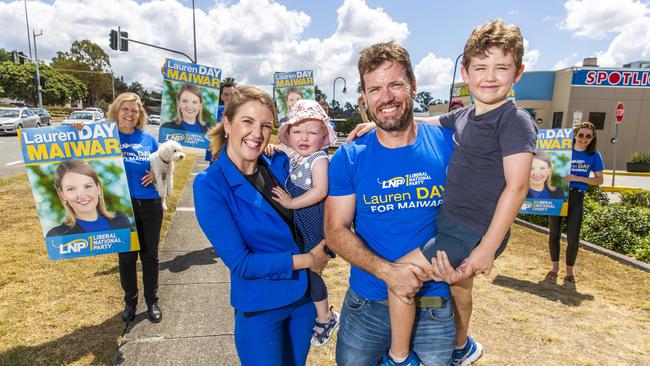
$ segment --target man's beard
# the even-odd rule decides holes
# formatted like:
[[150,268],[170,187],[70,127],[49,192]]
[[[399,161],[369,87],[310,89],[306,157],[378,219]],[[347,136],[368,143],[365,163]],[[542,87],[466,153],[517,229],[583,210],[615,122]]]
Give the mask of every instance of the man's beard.
[[407,99],[405,102],[405,109],[400,117],[396,119],[385,120],[383,121],[378,118],[375,114],[373,110],[370,110],[370,113],[373,120],[376,123],[377,127],[385,131],[391,132],[404,130],[407,125],[413,121],[413,103],[412,99]]

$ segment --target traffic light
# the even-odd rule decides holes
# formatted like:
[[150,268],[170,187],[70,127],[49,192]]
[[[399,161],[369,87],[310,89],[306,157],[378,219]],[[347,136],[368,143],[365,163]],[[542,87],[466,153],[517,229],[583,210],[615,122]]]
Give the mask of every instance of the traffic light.
[[18,59],[19,59],[18,63],[20,64],[24,64],[26,59],[28,59],[28,57],[21,51],[22,52],[18,52]]
[[16,64],[19,63],[19,59],[17,51],[11,51],[11,56],[12,62]]
[[119,36],[117,31],[115,30],[111,30],[109,36],[109,42],[110,48],[114,50],[118,50],[118,40]]
[[119,50],[122,51],[128,51],[128,32],[122,31],[118,32],[120,33],[119,42],[120,40],[119,46]]
[[45,78],[42,76],[40,76],[40,85],[43,89],[45,86]]

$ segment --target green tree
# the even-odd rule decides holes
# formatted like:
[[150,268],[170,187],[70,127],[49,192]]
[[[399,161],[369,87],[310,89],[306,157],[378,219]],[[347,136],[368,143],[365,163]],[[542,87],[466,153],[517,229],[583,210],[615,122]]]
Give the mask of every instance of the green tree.
[[[84,85],[78,80],[72,76],[58,71],[44,64],[40,64],[40,71],[41,75],[45,81],[42,93],[44,104],[64,104],[74,100],[84,99],[87,95],[87,91]],[[35,104],[37,99],[34,79],[35,71],[35,65],[31,63],[19,64],[15,64],[12,62],[4,62],[0,64],[0,87],[5,91],[1,94],[14,99],[30,101]]]
[[343,110],[341,109],[339,101],[333,100],[330,103],[330,109],[329,107],[330,116],[333,118],[341,118]]
[[11,56],[11,53],[7,50],[3,48],[0,48],[0,63],[13,60],[12,59]]
[[115,85],[115,92],[116,96],[124,92],[128,91],[128,84],[124,81],[124,77],[120,75],[120,77],[114,79]]
[[327,100],[327,95],[317,86],[319,85],[315,85],[315,99],[316,101]]
[[137,82],[138,81],[133,81],[128,87],[128,91],[139,95],[142,99],[144,92],[145,94],[145,90],[141,83]]
[[428,106],[433,103],[434,99],[431,94],[432,93],[424,91],[417,93],[415,101],[419,106],[419,111],[422,112],[427,112],[428,110]]
[[112,81],[110,75],[104,74],[110,70],[110,61],[109,57],[100,46],[88,40],[73,41],[70,51],[66,52],[57,52],[56,56],[52,59],[52,67],[59,69],[86,71],[93,71],[94,73],[67,71],[65,72],[75,76],[85,85],[88,91],[88,95],[86,99],[86,104],[93,105],[97,103],[100,99],[112,100]]

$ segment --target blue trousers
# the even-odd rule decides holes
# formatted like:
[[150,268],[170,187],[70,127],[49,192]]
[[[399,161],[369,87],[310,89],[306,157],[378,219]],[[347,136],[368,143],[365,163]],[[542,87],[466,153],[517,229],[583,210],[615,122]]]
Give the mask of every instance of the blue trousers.
[[[390,347],[391,335],[388,305],[382,302],[369,300],[362,298],[349,289],[346,295],[341,312],[340,325],[337,338],[336,357],[337,366],[364,366],[378,360],[385,351]],[[454,348],[455,338],[455,327],[453,310],[450,297],[441,308],[417,308],[412,343],[411,347],[425,366],[449,366]]]
[[235,321],[235,344],[242,366],[294,366],[305,365],[310,345],[312,327],[315,325],[316,311],[310,296],[306,296],[291,304],[279,308],[252,314],[236,310]]

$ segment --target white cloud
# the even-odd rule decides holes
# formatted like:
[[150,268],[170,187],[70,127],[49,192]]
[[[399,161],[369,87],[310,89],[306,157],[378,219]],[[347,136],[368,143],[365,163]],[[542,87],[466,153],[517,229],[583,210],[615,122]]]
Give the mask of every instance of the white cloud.
[[602,38],[606,37],[608,33],[619,33],[638,23],[647,23],[649,11],[648,6],[640,1],[636,0],[619,0],[615,2],[607,0],[568,0],[564,6],[567,12],[567,16],[563,23],[564,29],[572,31],[575,36],[590,38]]
[[523,63],[525,66],[525,71],[532,71],[539,59],[541,54],[539,50],[535,49],[530,49],[530,44],[528,40],[524,38],[524,48]]
[[647,59],[650,55],[650,8],[647,3],[635,0],[621,0],[614,2],[603,0],[570,0],[565,3],[567,15],[562,25],[563,29],[571,31],[574,36],[597,39],[605,38],[614,33],[615,35],[606,51],[597,52],[599,66],[616,66],[620,67],[623,63],[640,59]]
[[570,55],[570,56],[560,60],[555,63],[551,70],[557,70],[565,68],[576,65],[577,63],[582,64],[581,60],[578,60],[578,53],[574,53]]
[[[447,58],[440,58],[429,52],[418,64],[414,66],[414,71],[416,78],[418,91],[426,90],[427,91],[448,91],[452,80],[453,66],[453,61]],[[460,64],[457,71],[458,76],[460,73]]]
[[[394,40],[402,43],[409,35],[408,24],[396,22],[382,8],[371,8],[362,0],[346,0],[337,11],[337,30],[328,37],[304,39],[303,32],[310,25],[311,17],[301,11],[289,9],[283,5],[265,0],[242,0],[235,3],[228,1],[218,1],[207,11],[196,9],[198,62],[202,64],[213,65],[222,68],[224,76],[231,76],[241,83],[252,83],[270,91],[274,72],[314,68],[317,85],[331,98],[332,82],[336,76],[343,76],[351,93],[347,97],[351,101],[359,79],[356,64],[360,50],[376,42]],[[138,81],[148,88],[159,88],[161,82],[160,69],[166,57],[186,59],[182,56],[131,43],[128,52],[111,51],[107,45],[109,30],[119,26],[128,31],[130,38],[182,51],[189,55],[193,54],[192,23],[192,12],[184,0],[160,0],[140,4],[132,0],[83,0],[55,0],[51,3],[28,1],[30,27],[44,30],[44,36],[38,38],[40,60],[50,60],[57,51],[67,51],[74,40],[88,39],[100,45],[110,56],[113,69],[117,75],[124,75],[127,81]],[[3,30],[0,34],[0,44],[9,49],[27,50],[23,0],[15,0],[8,3],[0,3],[0,17],[3,21]]]

